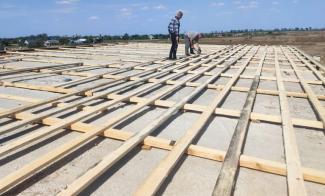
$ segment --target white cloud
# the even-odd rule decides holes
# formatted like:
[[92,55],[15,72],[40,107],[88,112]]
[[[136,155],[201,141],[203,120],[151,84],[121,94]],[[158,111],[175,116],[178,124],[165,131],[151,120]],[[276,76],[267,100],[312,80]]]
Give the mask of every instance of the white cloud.
[[77,12],[78,9],[79,11],[79,9],[75,4],[80,1],[78,0],[57,0],[56,3],[57,4],[60,6],[58,7],[54,10],[52,11],[55,13],[65,14],[69,14]]
[[257,8],[259,3],[256,1],[251,1],[247,4],[241,5],[236,8],[240,9],[253,9]]
[[132,9],[128,8],[122,8],[118,11],[120,11],[120,14],[119,15],[124,17],[131,16],[133,14]]
[[97,16],[91,16],[90,15],[89,20],[98,20],[101,19]]
[[144,11],[151,10],[166,10],[167,8],[167,6],[160,4],[158,5],[150,7],[152,6],[149,6],[146,5],[142,7],[140,9]]
[[210,7],[221,7],[225,5],[225,3],[223,2],[212,2],[211,4],[210,2]]
[[160,10],[165,10],[166,8],[167,7],[161,4],[160,5],[154,6],[153,9]]
[[76,3],[80,0],[60,0],[56,1],[57,4],[64,5],[70,5],[74,3]]

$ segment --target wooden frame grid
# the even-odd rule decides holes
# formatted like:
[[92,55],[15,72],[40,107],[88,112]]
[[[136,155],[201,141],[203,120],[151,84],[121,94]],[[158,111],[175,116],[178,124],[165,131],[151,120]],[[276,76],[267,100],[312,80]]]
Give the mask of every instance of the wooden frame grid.
[[[12,173],[0,179],[0,194],[4,193],[23,182],[46,167],[68,155],[97,136],[124,141],[121,146],[100,160],[95,167],[91,168],[65,188],[59,195],[76,195],[80,193],[127,154],[140,145],[157,148],[169,151],[137,190],[135,195],[155,195],[171,172],[178,172],[173,168],[185,154],[221,162],[222,167],[218,176],[215,189],[210,191],[215,195],[232,195],[236,185],[236,175],[241,166],[259,171],[286,176],[289,195],[307,195],[304,180],[325,185],[325,171],[306,167],[301,164],[295,133],[295,127],[303,127],[315,129],[324,133],[325,127],[325,109],[321,102],[325,100],[323,69],[320,64],[298,49],[288,46],[239,46],[207,47],[206,55],[179,58],[177,61],[169,61],[165,58],[158,59],[157,56],[163,55],[166,49],[158,45],[148,50],[142,45],[133,44],[116,46],[122,52],[114,52],[111,46],[64,48],[53,50],[37,50],[33,52],[10,52],[10,57],[3,59],[21,58],[20,62],[66,62],[60,58],[81,61],[103,60],[110,63],[103,65],[85,62],[68,63],[57,65],[42,66],[23,69],[5,65],[0,73],[1,86],[22,89],[51,92],[61,94],[49,99],[30,98],[9,94],[0,93],[0,99],[24,101],[25,105],[7,110],[0,106],[0,118],[9,118],[14,121],[0,127],[0,136],[9,134],[28,125],[37,123],[43,126],[39,129],[8,142],[0,146],[0,159],[61,129],[66,129],[82,133],[79,137],[71,140],[44,154]],[[275,123],[282,126],[285,155],[285,163],[281,163],[243,154],[250,121],[270,123]],[[223,151],[193,144],[194,140],[202,133],[209,120],[216,115],[239,118],[227,151]],[[184,135],[175,141],[152,136],[150,134],[180,110],[199,113],[199,117],[185,133]],[[138,113],[141,109],[150,106],[166,108],[163,115],[134,133],[114,128],[114,126]],[[310,102],[315,113],[316,119],[293,118],[288,105],[288,97],[303,98]],[[280,115],[266,114],[252,111],[257,94],[279,97]],[[88,117],[103,112],[119,103],[125,103],[133,105],[130,109],[109,119],[101,125],[93,125],[82,121]],[[231,92],[240,92],[248,94],[245,105],[241,110],[227,109],[220,106]],[[51,86],[34,85],[25,81],[43,79],[59,75],[64,76],[76,76],[81,78],[66,82],[56,83]],[[217,91],[218,95],[206,106],[189,102],[200,95],[207,89]],[[194,89],[190,94],[177,101],[164,100],[165,96],[183,87],[189,87]],[[285,89],[284,82],[302,85],[302,92],[290,92]],[[278,90],[264,89],[259,86],[260,81],[276,82]],[[237,85],[239,79],[253,80],[249,87]],[[72,109],[77,112],[62,119],[55,116],[63,114]],[[316,79],[310,80],[305,79],[303,74],[307,72],[314,75]],[[143,92],[152,90],[156,93],[148,98],[142,96]],[[88,71],[107,68],[112,70],[92,74]],[[229,78],[226,84],[214,84],[221,78]],[[284,78],[281,72],[293,74],[297,78]],[[317,85],[324,90],[317,93],[310,86]],[[90,103],[97,100],[105,100],[102,104],[91,105]],[[244,74],[245,70],[255,71],[254,75]],[[270,72],[273,76],[264,76],[261,72]],[[89,81],[95,81],[91,86],[83,87]],[[194,81],[204,77],[209,78],[202,82]],[[40,111],[45,107],[51,107],[49,111]],[[77,98],[76,102],[68,102],[72,98]],[[274,68],[266,67],[267,64],[273,64]],[[13,64],[17,61],[9,61],[5,64]],[[235,72],[232,74],[226,73],[231,70]],[[116,62],[116,57],[122,58]],[[129,65],[132,61],[137,63]],[[269,48],[275,48],[270,52]]]

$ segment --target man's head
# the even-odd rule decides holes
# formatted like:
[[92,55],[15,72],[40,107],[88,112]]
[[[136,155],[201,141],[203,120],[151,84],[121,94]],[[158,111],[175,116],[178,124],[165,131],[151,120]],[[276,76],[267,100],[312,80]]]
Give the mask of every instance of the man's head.
[[181,11],[177,11],[176,15],[175,16],[179,21],[183,16],[183,12]]

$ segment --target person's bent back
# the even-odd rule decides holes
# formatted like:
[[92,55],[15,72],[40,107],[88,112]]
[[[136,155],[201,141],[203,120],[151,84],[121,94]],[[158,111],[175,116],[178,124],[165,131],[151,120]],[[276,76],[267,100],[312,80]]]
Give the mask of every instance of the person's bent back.
[[189,56],[191,52],[191,54],[194,54],[195,46],[198,54],[202,53],[201,52],[201,49],[199,45],[199,39],[202,38],[202,34],[201,34],[197,32],[188,32],[186,33],[185,34],[185,55],[188,56]]

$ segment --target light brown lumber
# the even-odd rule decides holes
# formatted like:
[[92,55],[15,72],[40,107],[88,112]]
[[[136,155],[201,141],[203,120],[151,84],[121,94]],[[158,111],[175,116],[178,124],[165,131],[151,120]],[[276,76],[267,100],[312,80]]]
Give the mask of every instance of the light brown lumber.
[[[322,81],[316,80],[307,80],[309,81],[305,81],[310,84],[321,85],[322,83]],[[261,80],[265,80],[276,81],[276,78],[275,77],[271,77],[261,76],[260,78]],[[282,81],[286,82],[299,83],[300,81],[296,79],[287,78]],[[241,75],[240,78],[245,79],[253,79],[253,77],[251,76],[245,75]],[[225,74],[221,76],[226,77],[232,78],[232,74]]]
[[[58,101],[59,100],[63,99],[76,95],[82,94],[97,88],[109,85],[117,81],[111,81],[109,82],[105,82],[98,84],[73,92],[63,95],[62,95],[52,98],[42,101],[38,103],[33,103],[21,106],[7,111],[1,112],[0,113],[0,118],[1,118],[13,115],[20,112],[46,104]],[[185,61],[190,58],[187,58],[173,62],[168,65],[164,65],[160,67],[167,66],[171,66],[175,64],[177,62],[181,61],[181,62]],[[132,76],[138,75],[139,74],[134,74],[130,76],[125,76],[124,80]],[[153,69],[148,71],[156,71],[160,66],[156,68],[151,68]]]
[[[14,85],[14,84],[10,82],[6,82],[7,86],[12,86],[12,87],[28,89],[45,91],[59,93],[69,93],[69,90],[65,90],[55,88],[58,87],[64,86],[64,83],[61,84],[48,87],[44,87],[37,85],[22,83],[18,83],[18,85]],[[77,81],[71,81],[72,85],[79,85],[77,84],[72,84],[75,82],[77,83],[89,80],[92,78],[99,77],[112,79],[117,80],[122,80],[123,78],[124,77],[116,76],[112,77],[106,74],[103,74],[102,76],[94,74],[87,73],[82,73],[76,72],[76,74],[72,74],[70,71],[68,75],[74,75],[80,76],[80,75],[88,77],[89,78],[83,78]],[[278,90],[273,90],[259,89],[257,90],[258,94],[274,95],[278,95]],[[298,92],[287,92],[287,96],[294,97],[302,98],[306,98],[308,97],[306,93]],[[231,90],[235,91],[244,92],[248,92],[249,89],[246,87],[240,87],[234,86]],[[210,89],[222,89],[224,85],[215,85],[211,84],[207,86]],[[200,85],[200,83],[194,82],[189,82],[185,84],[184,85],[184,86],[195,87]],[[321,100],[325,100],[325,95],[316,95],[317,99]],[[321,81],[311,81],[308,83],[313,84],[321,84]],[[135,77],[130,77],[129,80],[135,81],[140,79],[141,78]],[[170,80],[165,83],[170,84],[174,84],[178,82],[176,81]],[[152,80],[147,81],[153,83],[155,82],[159,82],[159,79],[155,79],[153,80]],[[240,78],[252,78],[245,76],[241,75]],[[69,85],[70,81],[66,84]],[[172,72],[176,73],[178,72],[173,71]],[[262,77],[261,80],[263,80]]]
[[236,73],[233,78],[229,81],[224,89],[217,96],[209,106],[198,118],[190,128],[186,132],[177,142],[171,152],[166,156],[163,159],[153,171],[149,175],[144,182],[139,188],[134,195],[144,196],[142,195],[153,195],[157,192],[164,181],[177,163],[186,151],[189,146],[192,142],[197,136],[200,132],[206,123],[214,112],[215,108],[219,106],[229,93],[231,86],[233,86],[238,79],[241,73],[242,73],[259,49],[259,46],[253,53],[246,61]]
[[165,53],[165,51],[152,52],[144,51],[134,50],[131,51],[126,49],[120,50],[114,48],[114,49],[111,48],[107,50],[108,49],[104,49],[86,50],[79,48],[75,48],[73,49],[65,49],[63,50],[70,51],[82,51],[99,52],[106,52],[105,54],[109,53],[122,54],[140,54],[153,55],[164,55]]
[[[115,116],[107,121],[103,126],[97,129],[93,130],[81,135],[81,136],[66,143],[49,152],[30,163],[1,179],[0,180],[0,194],[3,193],[35,172],[43,168],[47,165],[71,152],[76,148],[82,145],[88,141],[92,138],[106,130],[108,128],[118,123],[142,109],[153,102],[157,99],[167,94],[181,86],[181,83],[160,92],[152,97],[152,98],[143,104],[139,104],[120,114]],[[45,134],[47,134],[51,131],[58,130],[78,121],[84,117],[91,115],[105,109],[110,102],[107,104],[103,104],[93,111],[87,112],[82,112],[70,118],[65,120],[62,124],[57,124],[54,126],[42,129],[28,136],[32,138],[36,138]],[[184,83],[197,77],[195,76],[181,82]],[[138,90],[149,90],[145,87]],[[124,99],[127,99],[132,93],[127,96],[127,94]],[[119,100],[116,100],[115,103],[122,101],[123,99]],[[208,68],[203,70],[201,74],[203,74]],[[234,53],[241,49],[242,48],[236,49]],[[209,59],[202,62],[210,61],[212,59]]]
[[[309,69],[321,80],[323,85],[325,85],[325,77],[317,70],[316,70],[314,66],[313,66],[308,62],[307,61],[305,58],[303,58],[298,54],[294,51],[293,50],[291,47],[289,47],[290,51],[303,62],[304,62]],[[306,82],[308,83],[307,80]]]
[[[76,55],[83,54],[88,56],[92,56],[109,57],[124,57],[139,58],[148,57],[152,57],[152,55],[145,54],[141,53],[137,53],[140,55],[136,55],[136,51],[135,53],[128,53],[130,54],[122,53],[111,53],[113,52],[107,53],[101,53],[85,52],[84,50],[78,51],[66,51],[54,50],[49,51],[52,53],[67,54],[74,54],[72,55],[78,54]],[[45,52],[50,52],[46,50],[36,49],[36,51]]]
[[153,64],[156,62],[154,61],[149,61],[151,62],[144,63],[139,65],[139,64],[134,65],[126,67],[123,67],[123,69],[119,69],[114,71],[110,71],[100,74],[94,74],[93,76],[89,76],[85,78],[83,78],[76,80],[59,84],[55,85],[55,87],[60,87],[65,86],[65,88],[66,88],[72,85],[76,85],[89,80],[99,78],[103,78],[104,75],[113,74],[115,74],[119,72],[124,71],[133,70],[135,67],[140,66],[148,65]]
[[[128,83],[124,83],[120,85],[110,88],[109,91],[105,91],[104,93],[100,93],[94,96],[84,98],[80,101],[76,103],[70,104],[68,104],[62,107],[51,110],[41,113],[34,117],[29,119],[26,119],[22,121],[16,123],[12,123],[4,126],[0,128],[0,135],[16,129],[23,126],[31,123],[36,122],[51,115],[57,114],[66,110],[81,106],[81,105],[96,99],[99,99],[106,96],[111,93],[116,92],[125,88],[129,87],[138,83],[143,82],[151,78],[156,77],[164,73],[168,73],[169,71],[175,69],[172,67],[160,72],[144,77],[139,80]],[[185,73],[189,70],[194,69],[194,68],[199,66],[200,65],[196,65],[187,68],[180,73],[171,75],[160,82],[162,83],[166,81],[166,80],[171,79],[178,75]],[[149,86],[154,86],[160,83],[154,83]],[[125,99],[122,95],[121,99]],[[179,65],[176,67],[182,66],[184,65]]]
[[[44,114],[39,114],[37,118],[27,119],[24,121],[14,124],[10,124],[5,126],[1,128],[1,130],[0,134],[6,133],[12,130],[29,123],[40,120],[41,119],[48,116],[49,115],[55,114],[64,110],[72,107],[81,105],[82,104],[97,98],[103,97],[109,93],[104,93],[106,94],[100,94],[99,96],[97,95],[91,98],[89,98],[78,103],[73,105],[67,106],[64,108],[57,109],[56,111],[50,111]],[[139,81],[128,83],[126,83],[121,86],[124,88],[130,86],[139,82],[147,80],[147,78],[153,77],[153,75],[149,76],[151,77],[143,78]],[[173,67],[155,74],[153,74],[157,76],[165,72],[167,72],[174,69]],[[198,59],[193,59],[195,60],[190,61],[187,63],[176,66],[177,67],[181,67],[191,62],[197,61]],[[119,90],[122,88],[120,87],[115,87],[114,90]],[[159,68],[160,67],[157,67],[153,69],[155,70]],[[206,57],[204,56],[200,58],[199,59]],[[114,92],[112,89],[111,92]],[[144,73],[140,73],[138,74],[142,74]],[[129,77],[124,77],[127,78]]]
[[245,103],[234,131],[227,151],[220,171],[213,191],[213,195],[216,196],[222,195],[225,196],[233,194],[234,188],[235,188],[236,178],[239,168],[240,157],[243,152],[244,144],[248,131],[250,116],[251,115],[256,97],[257,91],[264,62],[267,52],[267,47],[259,63],[258,68],[256,71],[254,79],[252,83],[247,97]]
[[[4,126],[0,128],[0,134],[3,134],[23,126],[35,122],[37,122],[51,115],[57,114],[57,113],[65,111],[72,108],[82,106],[82,104],[86,103],[93,100],[106,96],[110,93],[120,90],[131,85],[131,83],[126,83],[121,86],[117,86],[113,88],[111,88],[109,92],[105,92],[89,98],[83,99],[83,100],[73,104],[67,104],[60,108],[55,108],[57,109],[47,111],[34,116],[31,118],[20,121],[16,123],[12,123]],[[39,134],[34,133],[35,137],[29,136],[20,139],[16,141],[11,145],[8,145],[0,150],[2,155],[13,150],[14,149],[26,144],[31,141],[35,140],[36,136],[40,138],[43,134],[41,130]],[[142,92],[143,90],[147,90],[157,85],[158,84],[151,84],[151,85],[133,92],[127,96],[122,96],[106,104],[102,104],[103,106],[96,106],[91,108],[86,111],[93,113],[96,111],[102,111],[97,107],[102,108],[106,105],[106,108],[114,103],[114,104],[122,100],[129,99],[130,97]],[[132,85],[142,81],[144,81],[157,76],[161,75],[161,73],[167,72],[173,69],[173,67],[156,74],[145,77],[138,81],[132,83]],[[201,65],[199,63],[198,65],[194,65],[187,68],[182,72],[177,74],[171,75],[165,79],[165,81],[177,76],[197,67]],[[208,61],[213,58],[220,56],[219,54],[215,57],[215,56],[204,61]],[[80,115],[79,120],[83,117]],[[162,84],[164,81],[161,81]],[[179,65],[177,66],[183,66]],[[206,69],[212,69],[211,68]],[[227,51],[223,52],[224,53]]]
[[55,55],[45,54],[35,53],[19,52],[7,52],[10,54],[17,54],[25,56],[39,56],[52,57],[65,58],[80,59],[91,59],[95,60],[93,58],[89,58],[80,56],[76,56],[62,55]]
[[55,65],[42,66],[27,68],[23,68],[7,71],[0,72],[0,76],[7,75],[16,74],[18,73],[30,71],[43,69],[48,68],[50,68],[59,67],[73,65],[80,66],[84,65],[81,63],[71,63],[67,64]]
[[[55,54],[48,54],[52,52],[50,51],[46,52],[48,53],[40,52],[33,52],[29,53],[25,52],[9,52],[7,53],[14,54],[18,54],[24,56],[33,56],[50,57],[65,58],[76,59],[80,59],[97,60],[106,60],[113,59],[108,57],[115,57],[113,56],[106,56],[94,57],[91,55],[73,55],[61,54],[63,55]],[[98,56],[100,55],[95,55]],[[126,61],[125,59],[124,61]],[[44,54],[41,54],[42,53]],[[116,60],[116,57],[115,58]]]
[[[276,162],[258,158],[245,155],[242,155],[240,161],[240,166],[256,170],[270,173],[280,175],[286,176],[286,165],[281,163]],[[187,154],[189,155],[216,161],[223,161],[226,152],[206,147],[195,145],[190,145]],[[175,141],[171,140],[149,136],[144,139],[144,144],[152,147],[161,149],[166,150],[172,150]],[[307,181],[323,184],[325,184],[325,171],[316,170],[311,168],[303,168],[304,178]],[[124,141],[130,138],[135,132],[115,129],[106,129],[100,136],[113,139],[120,140]],[[98,128],[101,125],[95,125],[79,122],[77,122],[68,127],[73,131],[84,133]],[[43,120],[43,124],[50,126],[60,123],[65,120],[54,117],[50,117]],[[19,114],[18,118],[21,119],[35,115],[36,114],[27,113],[23,113]]]
[[[66,68],[58,70],[47,70],[41,71],[44,69],[40,69],[39,72],[41,73],[36,73],[28,76],[28,75],[21,76],[19,75],[14,77],[4,78],[1,80],[6,80],[15,78],[19,78],[21,79],[12,80],[11,82],[16,82],[30,80],[34,79],[48,77],[52,77],[56,75],[49,75],[52,74],[57,74],[64,75],[61,73],[68,72],[74,70],[83,71],[87,71],[91,70],[87,68],[90,68],[95,69],[103,67],[107,67],[106,65],[104,66],[83,66],[70,68]],[[36,77],[28,78],[22,78],[20,77],[31,77],[29,76],[34,76]],[[87,70],[84,70],[85,69]]]
[[274,49],[275,55],[275,65],[277,81],[277,85],[279,90],[279,95],[280,105],[282,120],[282,126],[284,145],[285,153],[285,157],[287,168],[287,176],[288,194],[291,196],[307,195],[305,188],[303,177],[303,174],[300,161],[298,149],[296,139],[295,132],[293,126],[287,99],[285,88],[283,83],[278,59],[277,50]]
[[[60,87],[65,86],[65,88],[82,83],[82,82],[97,78],[105,78],[105,75],[111,74],[115,74],[119,72],[124,71],[132,70],[136,69],[136,68],[141,66],[141,67],[145,65],[153,64],[159,59],[156,59],[149,62],[141,64],[138,64],[126,67],[123,67],[123,69],[119,69],[115,71],[111,71],[101,74],[95,74],[91,76],[87,76],[86,78],[82,78],[78,80],[67,82],[55,85],[55,87]],[[168,58],[165,58],[162,60],[166,60]]]
[[[170,108],[153,121],[146,126],[140,131],[136,133],[129,139],[125,142],[117,149],[112,152],[108,155],[103,158],[98,164],[89,170],[84,174],[67,187],[68,188],[64,190],[58,195],[77,195],[106,171],[112,167],[116,163],[139,144],[143,142],[144,139],[158,127],[171,117],[176,112],[181,109],[184,105],[194,97],[204,90],[205,87],[219,77],[221,73],[229,69],[231,65],[235,63],[240,57],[236,57],[239,58],[229,63],[221,70],[198,87],[191,93],[180,101],[171,106]],[[218,64],[222,63],[226,59],[223,59],[213,64],[213,68]]]
[[[23,58],[22,61],[31,62],[35,62],[52,63],[66,63],[66,61],[53,60],[45,59],[35,58],[33,59]],[[84,66],[107,66],[109,68],[121,68],[120,64],[119,66],[118,64],[122,62],[118,61],[114,63],[119,63],[117,64],[96,64],[84,63]],[[154,60],[155,59],[151,60],[154,61]],[[163,60],[162,58],[161,60]]]
[[314,59],[309,55],[302,51],[296,47],[294,47],[296,51],[297,51],[301,54],[307,59],[311,62],[319,69],[321,69],[325,74],[325,66],[321,64]]
[[[297,66],[283,49],[284,48],[280,47],[283,52],[285,56],[288,60],[295,71],[295,73],[300,81],[301,84],[304,90],[307,93],[308,97],[309,101],[310,99],[311,104],[321,120],[324,124],[325,126],[325,110],[324,108],[309,85],[306,83],[304,78],[301,74],[301,73],[297,71]],[[325,133],[325,130],[324,131]]]
[[26,97],[19,96],[6,94],[0,94],[0,98],[3,99],[16,100],[25,102],[36,103],[41,101],[41,99],[38,99]]
[[59,87],[55,87],[44,85],[37,85],[25,83],[16,82],[2,81],[2,85],[6,87],[12,87],[28,89],[35,90],[43,91],[52,92],[58,93],[65,94],[75,93],[76,91],[71,89],[67,89]]
[[[275,115],[264,114],[260,113],[252,112],[249,119],[256,121],[262,121],[272,123],[281,123],[282,121],[281,116]],[[323,123],[320,121],[312,120],[297,118],[292,118],[293,125],[319,129],[324,129]],[[240,117],[240,110],[227,109],[223,108],[216,108],[215,113],[217,115],[227,116],[232,117]],[[185,104],[182,109],[188,111],[199,112],[203,112],[207,106],[194,104]],[[24,97],[8,95],[4,94],[0,94],[0,98],[4,98],[22,101],[28,101],[33,102],[42,101],[37,99],[32,98],[28,98],[24,100]],[[168,108],[175,104],[175,101],[161,100],[157,100],[151,105]],[[136,103],[140,103],[145,102],[148,98],[133,96],[126,102]],[[24,120],[31,117],[22,115],[24,113],[19,113],[14,116],[17,119]],[[113,94],[109,94],[106,98],[112,99],[116,99],[121,97],[122,95]],[[65,107],[68,103],[57,102],[56,106],[61,107]],[[94,106],[86,106],[81,109],[85,111],[92,110]]]

